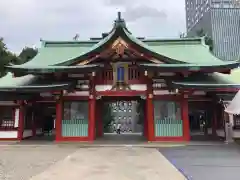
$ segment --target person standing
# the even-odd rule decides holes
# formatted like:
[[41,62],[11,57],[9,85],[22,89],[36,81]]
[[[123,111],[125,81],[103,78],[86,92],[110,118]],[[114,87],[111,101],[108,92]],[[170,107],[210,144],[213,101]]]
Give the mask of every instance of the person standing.
[[117,125],[117,134],[120,134],[121,132],[121,124],[119,122]]

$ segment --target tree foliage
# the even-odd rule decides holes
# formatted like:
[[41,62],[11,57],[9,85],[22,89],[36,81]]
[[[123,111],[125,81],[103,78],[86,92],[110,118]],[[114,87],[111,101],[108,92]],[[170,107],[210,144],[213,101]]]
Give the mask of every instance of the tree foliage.
[[143,124],[144,122],[144,116],[145,102],[143,99],[140,99],[137,105],[137,113],[139,114],[139,118],[137,123],[139,124]]
[[103,108],[103,120],[102,118],[103,122],[103,126],[104,132],[110,132],[110,128],[109,130],[111,122],[115,120],[114,119],[112,115],[112,112],[111,107],[109,103],[104,103]]
[[205,39],[205,44],[209,46],[209,50],[212,51],[213,51],[213,41],[211,37],[207,35],[203,29],[201,29],[196,32],[197,36],[202,37],[206,38]]
[[5,73],[5,68],[4,68],[7,64],[16,62],[18,61],[18,57],[14,54],[9,51],[8,50],[3,38],[0,38],[0,76],[3,76],[6,72]]
[[186,38],[187,37],[186,33],[180,33],[179,36],[179,38]]
[[26,46],[18,56],[8,50],[7,46],[4,42],[4,38],[0,38],[0,77],[4,75],[6,72],[4,67],[7,65],[11,63],[14,64],[21,64],[25,63],[30,60],[37,54],[37,50],[32,48],[27,47]]
[[25,47],[21,52],[18,57],[19,57],[20,61],[19,63],[22,64],[27,62],[32,59],[32,58],[36,56],[37,52],[38,52],[37,49],[32,48],[28,47]]

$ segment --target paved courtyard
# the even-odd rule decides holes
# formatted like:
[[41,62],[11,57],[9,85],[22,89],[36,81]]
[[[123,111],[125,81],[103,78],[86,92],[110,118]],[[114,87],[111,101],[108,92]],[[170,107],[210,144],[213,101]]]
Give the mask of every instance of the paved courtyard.
[[5,146],[2,144],[0,147],[0,180],[27,180],[31,177],[44,171],[49,167],[53,165],[70,154],[76,151],[76,148],[70,147],[60,148],[54,145],[50,146],[17,146],[13,145]]
[[67,180],[65,179],[74,180],[102,180],[100,179],[109,180],[139,180],[143,179],[148,180],[184,180],[185,178],[174,166],[161,155],[158,150],[154,148],[128,147],[102,147],[80,148],[79,146],[71,145],[26,145],[16,144],[18,145],[0,146],[0,180],[7,180]]
[[[122,180],[139,180],[143,179],[148,180],[179,180],[186,179],[183,174],[194,180],[224,180],[228,179],[235,180],[239,180],[240,164],[240,146],[236,145],[226,145],[219,143],[214,144],[208,143],[203,144],[199,143],[193,143],[189,146],[183,146],[151,148],[136,147],[131,145],[111,147],[103,147],[89,146],[85,147],[77,144],[62,144],[58,145],[53,143],[39,144],[19,143],[14,144],[0,143],[0,180],[56,180],[66,179],[73,180],[77,179],[86,180],[104,179],[105,180],[111,179]],[[170,162],[174,164],[173,166]]]
[[196,180],[240,180],[240,146],[234,144],[230,145],[226,145],[222,144],[223,145],[197,145],[182,147],[160,148],[160,152],[170,161],[181,171],[191,179]]

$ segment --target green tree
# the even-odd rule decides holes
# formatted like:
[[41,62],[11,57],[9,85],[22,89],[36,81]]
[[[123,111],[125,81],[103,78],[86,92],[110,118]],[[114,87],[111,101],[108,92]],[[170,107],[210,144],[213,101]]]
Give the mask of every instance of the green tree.
[[19,62],[18,60],[17,64],[22,64],[27,62],[36,56],[37,52],[38,52],[37,49],[28,47],[25,47],[21,52],[18,57],[19,58]]
[[212,51],[213,51],[213,41],[211,37],[207,35],[203,29],[199,29],[201,30],[196,31],[197,36],[200,37],[204,37],[205,39],[205,44],[209,46],[209,50]]
[[112,115],[112,111],[111,107],[109,103],[104,103],[103,108],[103,126],[104,132],[110,132],[110,128],[109,130],[111,122],[114,120]]
[[180,33],[179,36],[179,38],[186,38],[186,36],[187,38],[186,33]]
[[137,107],[137,113],[139,114],[139,118],[137,123],[139,124],[143,124],[144,122],[144,115],[145,105],[145,101],[142,99],[141,98],[138,102]]
[[0,77],[4,75],[6,72],[4,67],[10,63],[14,63],[18,61],[18,57],[14,54],[9,51],[8,50],[3,38],[0,38]]

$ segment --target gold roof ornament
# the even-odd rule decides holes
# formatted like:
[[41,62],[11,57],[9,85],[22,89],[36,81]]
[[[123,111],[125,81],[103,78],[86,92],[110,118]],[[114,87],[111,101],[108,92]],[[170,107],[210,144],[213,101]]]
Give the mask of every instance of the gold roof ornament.
[[128,47],[128,45],[122,38],[118,38],[117,41],[116,39],[112,45],[112,50],[113,48],[118,55],[123,55],[125,51],[125,49],[129,48]]

